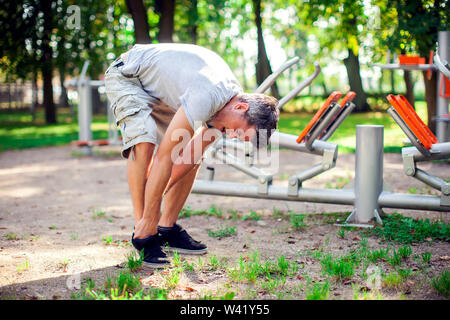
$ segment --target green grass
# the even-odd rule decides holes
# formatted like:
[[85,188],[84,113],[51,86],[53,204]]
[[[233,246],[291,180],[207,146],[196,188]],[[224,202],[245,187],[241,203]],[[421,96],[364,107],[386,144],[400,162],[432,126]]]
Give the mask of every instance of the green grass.
[[216,230],[207,229],[208,234],[210,237],[217,238],[228,237],[236,234],[236,226],[221,225],[216,228]]
[[306,217],[306,215],[302,214],[295,214],[294,212],[290,212],[289,215],[289,219],[291,227],[295,230],[300,230],[304,229],[307,225],[304,221],[304,220]]
[[18,240],[21,238],[15,233],[10,232],[9,234],[8,232],[8,234],[4,236],[7,240]]
[[[65,145],[78,139],[78,126],[76,116],[72,117],[68,109],[58,109],[57,124],[49,125],[45,124],[43,110],[38,108],[34,122],[31,115],[23,112],[0,112],[0,152],[12,149],[22,149],[34,147],[53,146]],[[334,134],[329,141],[340,145],[339,152],[355,152],[355,124],[364,124],[385,125],[384,139],[385,143],[384,152],[400,152],[403,142],[408,139],[388,113],[383,111],[364,113],[353,113],[348,116]],[[295,113],[286,112],[280,115],[279,128],[281,132],[298,135],[312,118],[314,112],[318,109],[325,99],[309,97],[303,97],[291,103],[294,105],[303,104],[303,107],[294,109],[309,110]],[[107,119],[105,115],[94,115],[91,128],[94,139],[106,139],[108,134]],[[426,122],[426,105],[424,101],[416,101],[416,107],[421,118]],[[286,105],[286,110],[290,110],[290,106]]]
[[448,297],[450,297],[450,270],[444,270],[440,275],[433,278],[432,281],[432,285],[435,290],[439,293]]
[[250,213],[251,214],[245,215],[240,219],[244,221],[248,220],[259,221],[261,219],[261,215],[259,214],[255,211],[251,210]]
[[99,287],[96,286],[95,282],[91,279],[86,279],[80,291],[76,293],[72,293],[72,298],[78,300],[163,300],[167,299],[168,291],[167,289],[162,289],[150,287],[151,288],[142,288],[140,281],[139,276],[134,274],[129,271],[120,271],[114,278],[108,277],[105,284]]
[[129,270],[133,272],[137,271],[142,267],[144,258],[144,250],[141,250],[140,254],[139,255],[133,250],[132,252],[127,255],[126,265]]
[[320,261],[322,267],[322,271],[326,274],[336,278],[337,280],[341,280],[350,279],[354,275],[355,271],[356,263],[351,259],[347,256],[339,257],[334,259],[330,254],[326,254]]
[[388,241],[394,241],[400,243],[409,244],[415,242],[422,242],[428,239],[443,241],[448,241],[450,238],[450,225],[443,222],[432,222],[428,219],[416,219],[409,217],[405,217],[395,212],[394,214],[387,216],[383,220],[383,226],[378,225],[368,232]]
[[[0,152],[12,149],[21,149],[37,147],[66,145],[75,140],[78,140],[78,126],[77,119],[70,116],[69,110],[65,109],[59,109],[57,117],[58,124],[47,125],[44,121],[44,111],[39,109],[36,113],[36,118],[34,123],[30,114],[22,113],[0,112]],[[93,139],[106,139],[108,135],[107,117],[103,115],[95,115],[91,126]]]
[[327,300],[329,296],[330,292],[328,280],[323,283],[314,283],[309,286],[306,290],[305,292],[306,296],[306,300]]

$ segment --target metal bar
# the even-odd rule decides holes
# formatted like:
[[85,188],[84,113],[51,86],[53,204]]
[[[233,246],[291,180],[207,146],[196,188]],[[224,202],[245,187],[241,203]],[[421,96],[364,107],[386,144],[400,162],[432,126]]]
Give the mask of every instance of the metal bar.
[[262,176],[266,177],[271,175],[265,173],[257,168],[248,166],[243,162],[238,160],[237,158],[223,151],[218,151],[214,153],[214,157],[233,167],[250,176],[257,179]]
[[260,198],[276,200],[299,201],[336,204],[341,205],[353,205],[354,201],[354,195],[353,190],[340,189],[334,190],[300,188],[297,196],[289,196],[287,192],[287,188],[278,186],[269,185],[267,194],[262,194],[258,193],[258,185],[254,184],[247,184],[222,181],[217,181],[211,182],[203,180],[195,180],[192,192],[197,193],[224,196],[233,196],[249,198]]
[[437,177],[431,175],[424,171],[420,169],[416,168],[414,177],[419,180],[428,185],[440,191],[442,190],[442,188],[446,183],[445,181]]
[[301,183],[314,177],[322,173],[327,170],[329,170],[324,168],[322,162],[321,164],[317,164],[312,167],[305,170],[289,178],[289,182],[292,179],[296,179]]
[[263,82],[255,91],[255,93],[264,93],[267,89],[271,87],[277,78],[287,69],[291,67],[295,64],[299,62],[299,57],[295,57],[287,61],[278,69],[266,78]]
[[[438,34],[438,54],[442,60],[447,61],[450,59],[450,31],[439,31]],[[437,96],[436,111],[437,111],[436,116],[440,118],[449,113],[449,109],[448,107],[449,103],[449,99],[444,97],[439,94],[440,86],[439,81],[443,80],[440,74],[438,74]],[[450,131],[448,127],[448,123],[443,121],[438,121],[436,124],[436,135],[439,142],[445,142],[450,141]],[[449,72],[447,69],[447,74]]]
[[333,134],[340,125],[348,115],[352,112],[356,105],[354,103],[350,103],[338,116],[327,131],[326,132],[324,136],[319,139],[326,142]]
[[436,196],[420,195],[414,195],[382,192],[378,200],[379,205],[384,208],[408,209],[415,210],[437,211],[446,212],[450,212],[450,206],[441,206],[441,198]]
[[316,61],[314,62],[315,70],[312,75],[311,75],[303,81],[300,84],[281,99],[280,99],[278,104],[278,108],[280,108],[286,104],[289,101],[294,98],[305,88],[311,84],[314,79],[318,76],[321,70],[319,63]]
[[[258,185],[254,184],[247,184],[222,181],[216,181],[212,182],[204,180],[195,180],[192,192],[195,193],[222,196],[228,196],[276,200],[295,201],[325,203],[340,205],[354,205],[355,199],[354,190],[340,189],[333,190],[321,189],[300,188],[297,196],[289,196],[287,193],[287,188],[278,186],[268,185],[268,194],[262,194],[258,193]],[[385,192],[381,192],[377,202],[379,206],[385,208],[405,209],[416,210],[450,212],[450,207],[440,205],[440,197],[424,195],[415,195]]]
[[444,142],[446,143],[441,143],[433,144],[432,149],[429,151],[431,152],[430,156],[426,156],[421,153],[415,147],[411,147],[403,148],[402,150],[402,154],[408,154],[412,156],[413,156],[415,162],[420,162],[424,161],[437,160],[446,159],[450,157],[450,142]]
[[305,144],[308,150],[312,150],[312,144],[329,124],[329,123],[340,109],[341,108],[339,104],[335,103],[333,103],[331,107],[330,107],[322,120],[317,124],[315,128],[314,127],[311,134],[308,138],[307,136],[306,142]]
[[279,132],[275,131],[272,135],[271,139],[275,138],[278,142],[280,148],[284,148],[312,154],[320,155],[324,155],[324,150],[337,150],[337,145],[335,144],[319,140],[315,140],[312,145],[312,149],[310,150],[306,148],[305,143],[300,143],[300,144],[296,142],[297,137],[293,135]]
[[373,66],[380,67],[381,69],[392,70],[400,69],[403,70],[413,70],[426,71],[430,69],[432,70],[436,70],[437,68],[436,66],[429,64],[416,64],[412,65],[404,64],[373,64]]

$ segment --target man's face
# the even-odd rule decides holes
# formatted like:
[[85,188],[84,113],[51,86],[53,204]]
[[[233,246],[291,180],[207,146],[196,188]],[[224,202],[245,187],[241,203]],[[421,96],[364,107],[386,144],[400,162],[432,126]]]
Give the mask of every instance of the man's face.
[[255,125],[249,125],[247,121],[244,117],[236,117],[237,119],[230,121],[226,124],[222,130],[226,135],[229,139],[237,138],[242,141],[251,141],[255,137],[256,133],[256,129]]

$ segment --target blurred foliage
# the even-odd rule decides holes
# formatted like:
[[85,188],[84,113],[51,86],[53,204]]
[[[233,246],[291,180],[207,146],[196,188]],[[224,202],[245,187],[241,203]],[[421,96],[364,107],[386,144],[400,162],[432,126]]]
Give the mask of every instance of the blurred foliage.
[[[377,62],[385,62],[387,48],[394,52],[416,52],[426,56],[433,47],[437,37],[436,32],[448,28],[448,0],[339,0],[335,1],[319,0],[273,0],[263,2],[263,29],[270,59],[277,60],[299,56],[300,61],[297,67],[280,77],[282,95],[313,71],[313,61],[320,61],[323,71],[307,94],[325,95],[334,90],[348,91],[342,61],[347,55],[347,47],[360,56],[361,70],[367,80],[364,84],[364,91],[382,93],[385,76],[370,65]],[[112,60],[134,45],[134,28],[133,21],[124,0],[52,0],[52,25],[51,44],[54,68],[70,76],[78,76],[85,60],[90,60],[89,76],[99,78]],[[225,59],[245,88],[249,90],[255,89],[256,33],[251,1],[241,0],[177,0],[174,19],[175,23],[173,38],[175,42],[195,43],[214,50]],[[18,0],[14,1],[3,1],[0,10],[0,76],[3,80],[28,79],[39,71],[42,51],[43,14],[41,8],[42,0]],[[159,15],[155,8],[155,0],[142,0],[146,8],[151,39],[157,39]],[[74,4],[80,9],[80,26],[74,29],[68,28],[69,13],[68,8]],[[270,56],[272,49],[285,53],[285,57]],[[279,67],[271,61],[274,70]],[[396,81],[402,82],[402,78],[397,76]],[[370,79],[380,79],[377,83]]]

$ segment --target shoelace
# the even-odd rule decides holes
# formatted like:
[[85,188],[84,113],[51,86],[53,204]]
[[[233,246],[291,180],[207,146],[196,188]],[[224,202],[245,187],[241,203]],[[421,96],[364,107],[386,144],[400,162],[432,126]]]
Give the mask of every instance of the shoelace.
[[200,244],[200,242],[196,240],[195,240],[183,229],[181,230],[180,231],[180,237],[184,240],[189,241],[191,243],[196,244]]

